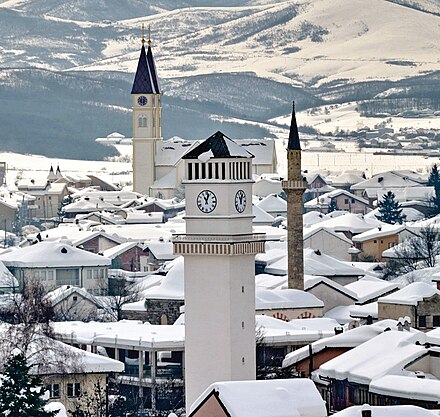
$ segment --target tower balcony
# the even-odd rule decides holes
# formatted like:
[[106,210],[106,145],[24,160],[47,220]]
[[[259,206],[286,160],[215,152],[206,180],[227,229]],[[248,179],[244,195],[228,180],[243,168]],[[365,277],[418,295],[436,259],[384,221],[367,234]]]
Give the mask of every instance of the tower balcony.
[[235,255],[255,255],[258,253],[264,253],[265,249],[266,234],[262,234],[220,235],[192,234],[182,234],[180,235],[173,235],[173,245],[175,254],[186,255],[224,255],[228,256]]
[[283,190],[287,191],[290,190],[304,190],[307,188],[307,184],[305,181],[301,180],[283,180],[282,182],[282,186]]

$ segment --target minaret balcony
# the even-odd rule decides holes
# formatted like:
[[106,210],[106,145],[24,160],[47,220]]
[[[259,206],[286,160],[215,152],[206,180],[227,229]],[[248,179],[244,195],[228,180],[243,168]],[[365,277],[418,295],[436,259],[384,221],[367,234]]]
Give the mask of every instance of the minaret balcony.
[[300,180],[285,180],[283,181],[282,182],[282,186],[283,190],[287,191],[290,190],[304,190],[307,188],[307,184],[306,181]]

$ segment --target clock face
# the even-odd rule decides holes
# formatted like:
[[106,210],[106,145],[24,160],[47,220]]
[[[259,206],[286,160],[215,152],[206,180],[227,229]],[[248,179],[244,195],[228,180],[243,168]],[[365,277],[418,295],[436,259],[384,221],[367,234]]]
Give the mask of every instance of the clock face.
[[237,211],[237,212],[241,213],[245,210],[246,206],[246,195],[244,191],[242,190],[238,190],[235,196],[235,207]]
[[200,192],[197,198],[197,205],[200,211],[204,213],[209,213],[213,211],[216,207],[217,203],[217,198],[213,192],[209,190],[205,190],[201,192]]
[[148,102],[147,97],[143,96],[139,96],[137,101],[140,106],[145,106],[147,103]]

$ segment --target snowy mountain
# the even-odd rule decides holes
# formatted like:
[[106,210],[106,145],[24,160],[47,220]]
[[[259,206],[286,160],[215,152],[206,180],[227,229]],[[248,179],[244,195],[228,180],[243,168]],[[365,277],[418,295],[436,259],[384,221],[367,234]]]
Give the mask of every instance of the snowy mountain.
[[[74,138],[90,144],[94,137],[109,134],[108,119],[119,125],[116,129],[130,136],[129,91],[139,52],[140,23],[151,24],[155,59],[164,92],[164,135],[200,138],[208,135],[219,126],[234,137],[269,135],[262,125],[250,127],[245,121],[264,123],[289,111],[293,98],[300,108],[347,100],[369,100],[392,91],[407,91],[394,99],[405,98],[410,94],[425,100],[432,108],[439,105],[439,83],[436,71],[440,71],[440,3],[436,0],[332,0],[297,0],[293,1],[235,0],[154,0],[147,3],[140,0],[0,0],[0,121],[6,141],[13,147],[35,134],[19,124],[19,102],[43,102],[43,108],[52,112],[42,116],[42,108],[28,105],[28,112],[37,122],[40,137],[51,137],[58,131],[57,141],[65,143]],[[58,118],[51,125],[64,124],[64,128],[44,129],[52,114]],[[220,123],[226,118],[241,118],[240,124]],[[58,147],[66,153],[72,152],[70,145]],[[109,149],[99,148],[94,151],[105,153]],[[83,122],[84,112],[91,118]],[[7,102],[4,91],[9,94]]]

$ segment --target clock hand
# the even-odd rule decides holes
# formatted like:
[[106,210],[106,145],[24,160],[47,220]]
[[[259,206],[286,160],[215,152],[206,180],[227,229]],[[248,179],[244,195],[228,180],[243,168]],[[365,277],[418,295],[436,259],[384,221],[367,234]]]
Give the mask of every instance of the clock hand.
[[208,192],[206,192],[204,196],[205,202],[205,204],[208,204],[209,196],[210,196]]

